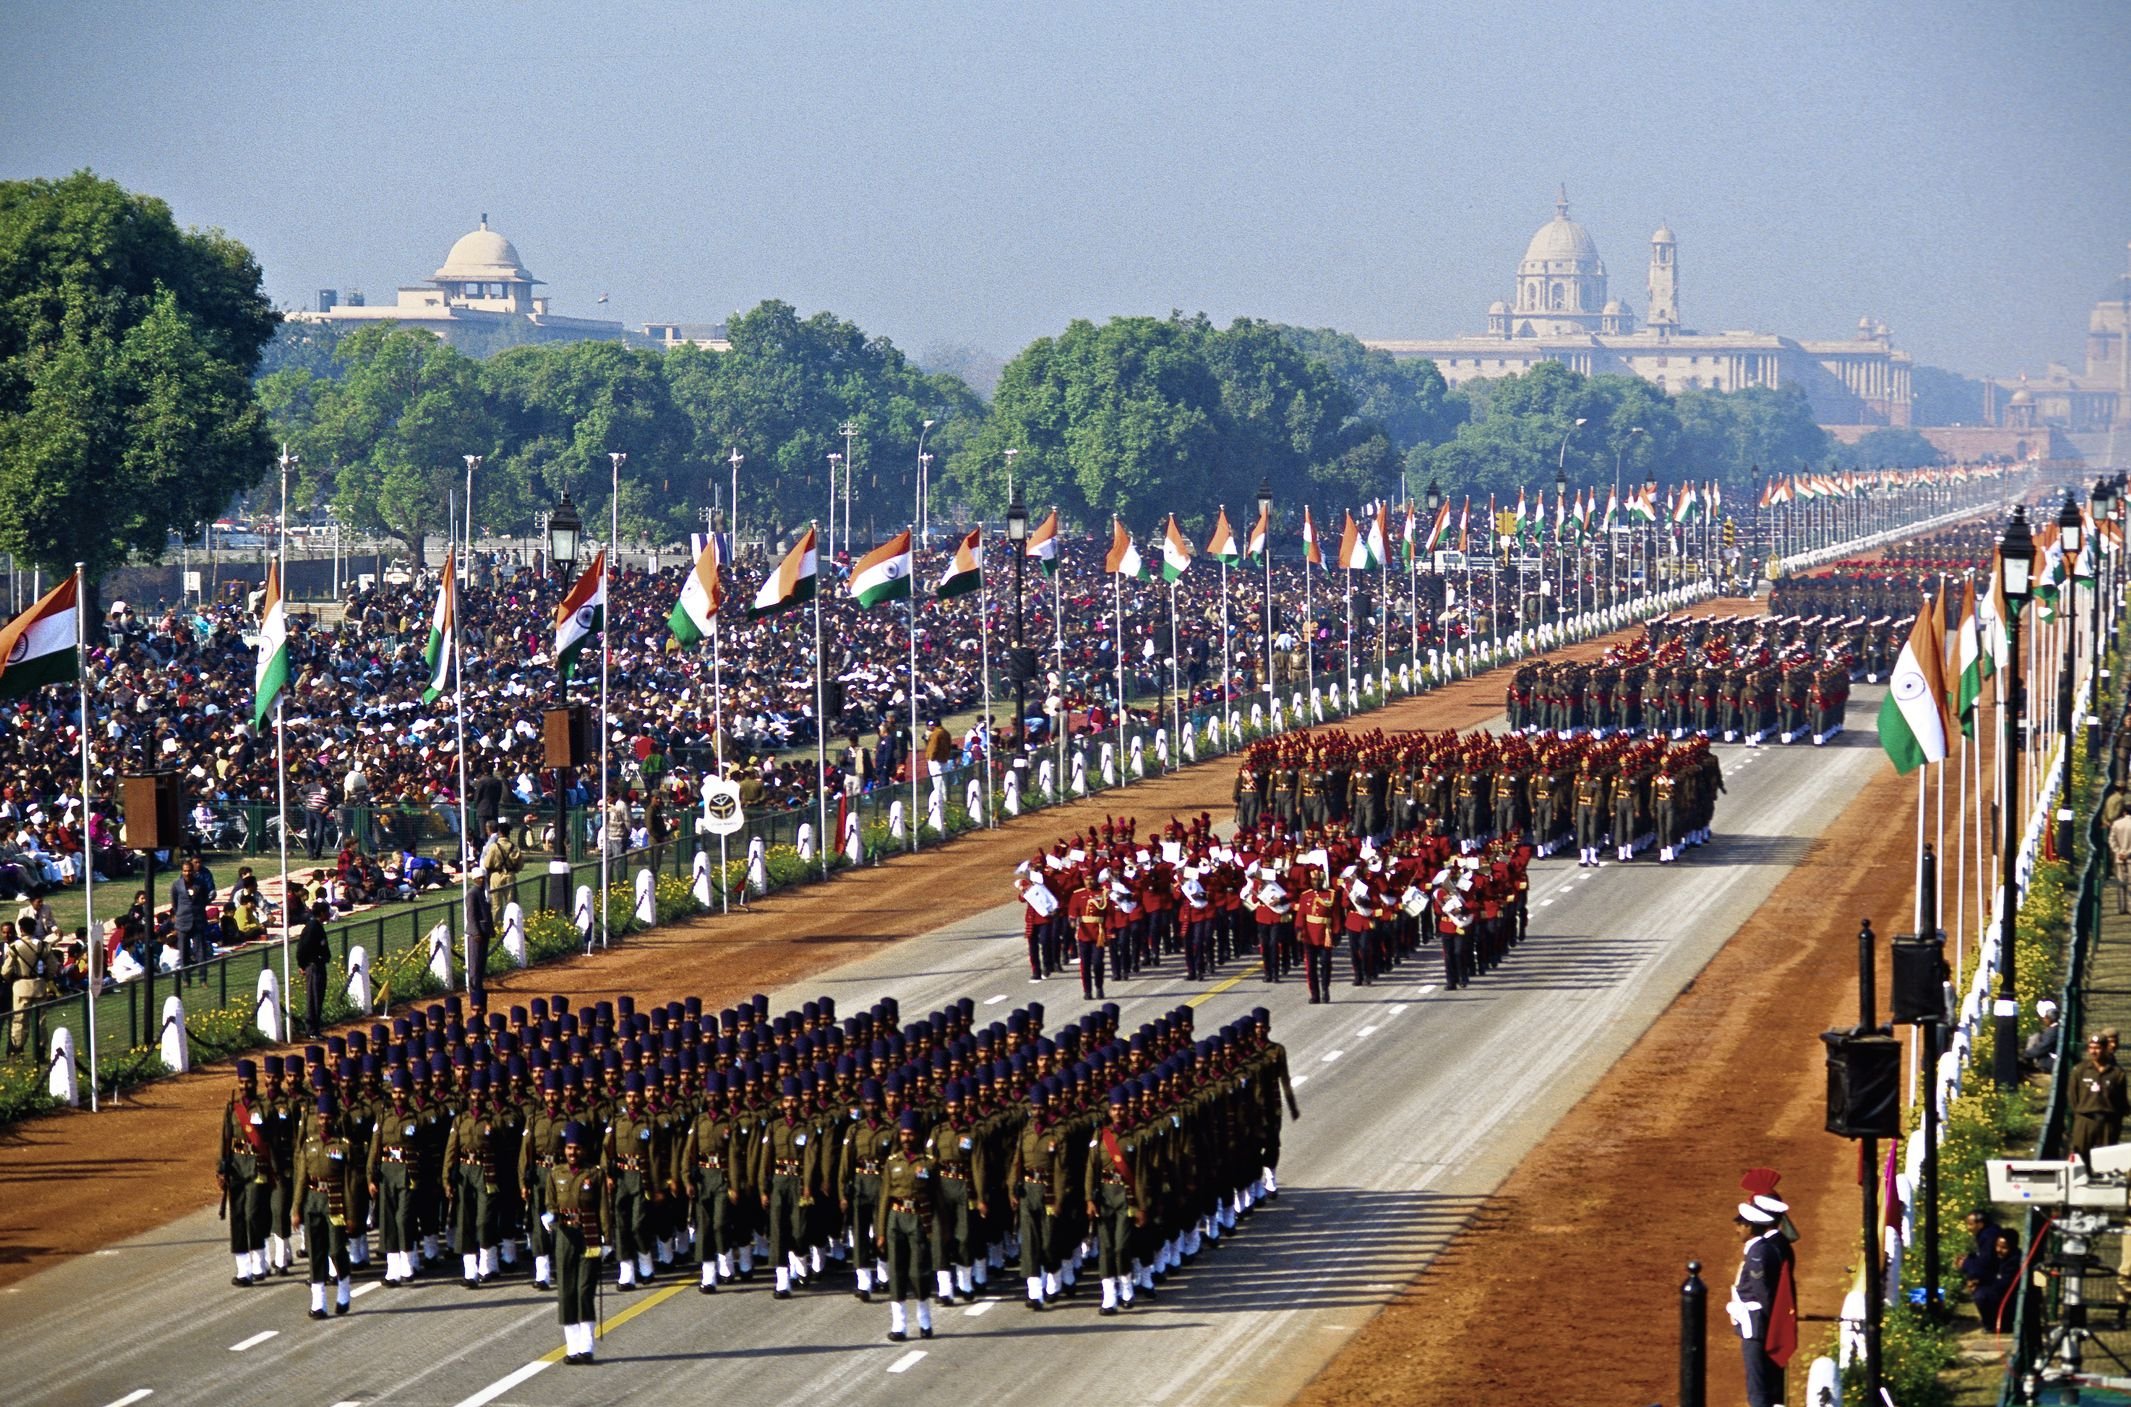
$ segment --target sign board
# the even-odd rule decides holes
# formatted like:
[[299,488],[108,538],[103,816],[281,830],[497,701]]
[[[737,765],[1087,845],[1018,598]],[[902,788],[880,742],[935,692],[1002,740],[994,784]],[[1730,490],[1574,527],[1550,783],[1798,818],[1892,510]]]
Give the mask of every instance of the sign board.
[[712,834],[728,837],[737,833],[743,828],[745,821],[739,787],[728,779],[713,778],[706,781],[703,786],[705,827]]

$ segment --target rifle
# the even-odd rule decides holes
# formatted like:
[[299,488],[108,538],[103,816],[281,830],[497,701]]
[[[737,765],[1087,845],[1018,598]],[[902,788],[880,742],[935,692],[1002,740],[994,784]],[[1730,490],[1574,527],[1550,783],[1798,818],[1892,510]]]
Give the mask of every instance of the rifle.
[[225,1178],[221,1182],[221,1189],[218,1207],[218,1221],[226,1221],[227,1217],[229,1197],[227,1182]]

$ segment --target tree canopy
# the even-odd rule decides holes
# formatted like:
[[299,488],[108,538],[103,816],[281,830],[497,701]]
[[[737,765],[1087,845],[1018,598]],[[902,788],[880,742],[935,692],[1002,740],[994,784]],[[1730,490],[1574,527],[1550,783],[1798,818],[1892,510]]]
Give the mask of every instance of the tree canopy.
[[131,559],[157,557],[171,528],[215,517],[235,494],[256,483],[273,458],[265,418],[249,376],[278,319],[261,290],[261,270],[248,249],[216,230],[180,230],[166,204],[83,171],[61,179],[0,182],[0,502],[0,548],[57,574],[83,561],[92,578]]

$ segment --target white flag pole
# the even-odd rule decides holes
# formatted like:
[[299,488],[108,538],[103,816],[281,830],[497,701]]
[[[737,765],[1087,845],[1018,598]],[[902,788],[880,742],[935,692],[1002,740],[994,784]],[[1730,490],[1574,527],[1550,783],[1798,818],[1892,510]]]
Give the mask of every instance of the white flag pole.
[[[816,705],[817,763],[815,791],[817,795],[817,836],[826,838],[826,724],[823,715],[825,705],[822,660],[821,586],[817,569],[812,605],[814,633],[814,677]],[[823,876],[827,878],[830,847],[826,842],[816,845]]]
[[[460,914],[465,921],[464,946],[469,991],[475,983],[474,927],[470,905],[471,867],[475,854],[470,830],[469,779],[466,745],[462,663],[459,636],[461,612],[460,575],[456,568],[451,574],[451,591],[446,606],[450,632],[441,647],[449,652],[449,667],[452,672],[454,720],[458,758],[458,777]],[[472,467],[478,457],[468,456],[468,509],[464,521],[466,549],[463,557],[468,570],[472,565],[471,491]],[[455,554],[458,542],[452,538],[449,549]]]
[[87,623],[84,563],[75,563],[79,740],[81,767],[81,856],[84,867],[84,928],[87,945],[85,956],[88,985],[85,1004],[88,1083],[92,1113],[99,1110],[96,1008],[101,991],[101,973],[104,962],[104,944],[96,926],[94,898],[96,858],[90,835],[91,773],[90,715],[87,658]]
[[991,797],[991,788],[995,779],[993,744],[993,710],[989,661],[989,578],[984,559],[985,534],[981,520],[977,525],[979,544],[979,587],[980,665],[984,702],[983,726],[981,733],[984,753],[985,821],[987,828],[996,828],[998,823]]
[[[600,837],[600,891],[596,912],[602,949],[609,941],[607,914],[613,849],[610,750],[610,673],[613,601],[612,584],[618,547],[618,513],[619,471],[627,453],[610,452],[610,532],[607,552],[602,557],[602,595],[600,709],[601,821],[597,831]],[[624,824],[622,840],[626,843],[627,828]]]
[[[291,980],[291,946],[288,929],[289,917],[287,767],[285,721],[286,696],[293,684],[293,669],[276,696],[275,715],[278,826],[282,906],[282,1030],[288,1031],[292,997]],[[287,611],[287,515],[289,470],[297,459],[284,447],[279,459],[280,493],[277,551],[279,562],[278,574],[284,625],[283,650],[288,651]]]

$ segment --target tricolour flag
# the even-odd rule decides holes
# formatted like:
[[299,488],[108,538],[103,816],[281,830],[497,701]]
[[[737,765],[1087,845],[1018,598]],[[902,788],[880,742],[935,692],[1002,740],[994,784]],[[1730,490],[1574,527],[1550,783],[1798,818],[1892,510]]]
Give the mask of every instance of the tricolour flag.
[[1305,547],[1305,557],[1306,565],[1323,566],[1323,559],[1310,508],[1305,506],[1302,524],[1302,536]]
[[1976,711],[1984,680],[1977,596],[1972,576],[1965,583],[1955,644],[1955,710],[1963,735],[1974,737]]
[[1457,529],[1457,549],[1461,554],[1469,552],[1470,498],[1469,495],[1462,500]]
[[446,689],[456,650],[455,610],[455,552],[448,551],[432,620],[432,625],[424,654],[429,677],[423,696],[424,703],[433,702]]
[[1610,532],[1620,511],[1620,500],[1618,486],[1613,486],[1609,491],[1600,527],[1601,531]]
[[1176,582],[1191,565],[1192,554],[1177,525],[1175,518],[1171,513],[1167,523],[1162,548],[1162,577],[1167,582]]
[[1251,532],[1248,547],[1248,554],[1255,563],[1263,563],[1269,547],[1270,527],[1270,508],[1261,508],[1260,514]]
[[1402,561],[1409,570],[1413,568],[1419,547],[1420,532],[1415,505],[1408,501],[1405,510],[1400,534]]
[[271,714],[276,700],[287,687],[289,676],[286,616],[278,560],[269,563],[264,592],[255,674],[254,728],[260,727]]
[[1528,516],[1526,503],[1525,490],[1520,486],[1516,502],[1512,511],[1513,521],[1511,529],[1512,535],[1521,537],[1526,529]]
[[2010,613],[2004,594],[2002,557],[1994,548],[1986,591],[1978,600],[1978,621],[1984,647],[1981,660],[1983,676],[1986,680],[1993,677],[2005,663],[2009,645],[2007,623]]
[[559,671],[565,680],[572,677],[577,660],[591,635],[603,629],[606,600],[604,554],[602,550],[555,611],[554,653]]
[[774,614],[812,599],[817,587],[818,561],[816,528],[810,526],[761,586],[749,609],[749,619],[758,619]]
[[972,529],[956,548],[954,555],[935,591],[936,598],[944,600],[974,592],[983,585],[983,529],[978,527]]
[[1368,558],[1368,566],[1373,569],[1383,567],[1389,557],[1384,525],[1385,507],[1379,504],[1370,512],[1368,525],[1363,539]]
[[1226,565],[1235,566],[1240,562],[1241,558],[1232,530],[1226,518],[1225,506],[1217,512],[1217,519],[1206,550],[1207,554]]
[[1657,487],[1655,481],[1648,481],[1639,492],[1631,495],[1627,506],[1631,520],[1643,523],[1654,523],[1657,518]]
[[1903,647],[1891,672],[1888,692],[1878,712],[1880,742],[1900,774],[1906,775],[1921,764],[1944,761],[1948,751],[1947,697],[1943,659],[1945,632],[1937,601],[1919,611],[1909,638]]
[[1683,482],[1672,506],[1671,521],[1675,524],[1684,524],[1692,520],[1698,507],[1698,493],[1692,482]]
[[721,578],[722,552],[718,534],[707,538],[684,584],[681,595],[669,617],[668,623],[671,634],[684,645],[699,643],[713,634],[723,599]]
[[34,604],[0,630],[0,699],[27,695],[42,686],[75,678],[78,670],[78,574],[69,574]]
[[912,592],[913,555],[911,533],[907,528],[879,547],[865,554],[854,567],[848,586],[849,593],[862,606],[869,607],[889,601],[909,598]]
[[1109,573],[1134,578],[1145,578],[1147,574],[1140,556],[1129,534],[1119,519],[1113,518],[1113,541],[1105,560],[1104,570]]
[[1341,539],[1335,564],[1338,568],[1350,570],[1366,569],[1369,565],[1366,546],[1359,525],[1350,510],[1345,516]]
[[1030,536],[1025,545],[1026,556],[1038,560],[1046,576],[1055,576],[1059,568],[1059,545],[1058,541],[1059,521],[1058,512],[1055,506]]
[[1431,554],[1444,549],[1450,533],[1451,517],[1450,506],[1446,500],[1438,506],[1427,535],[1424,550]]

